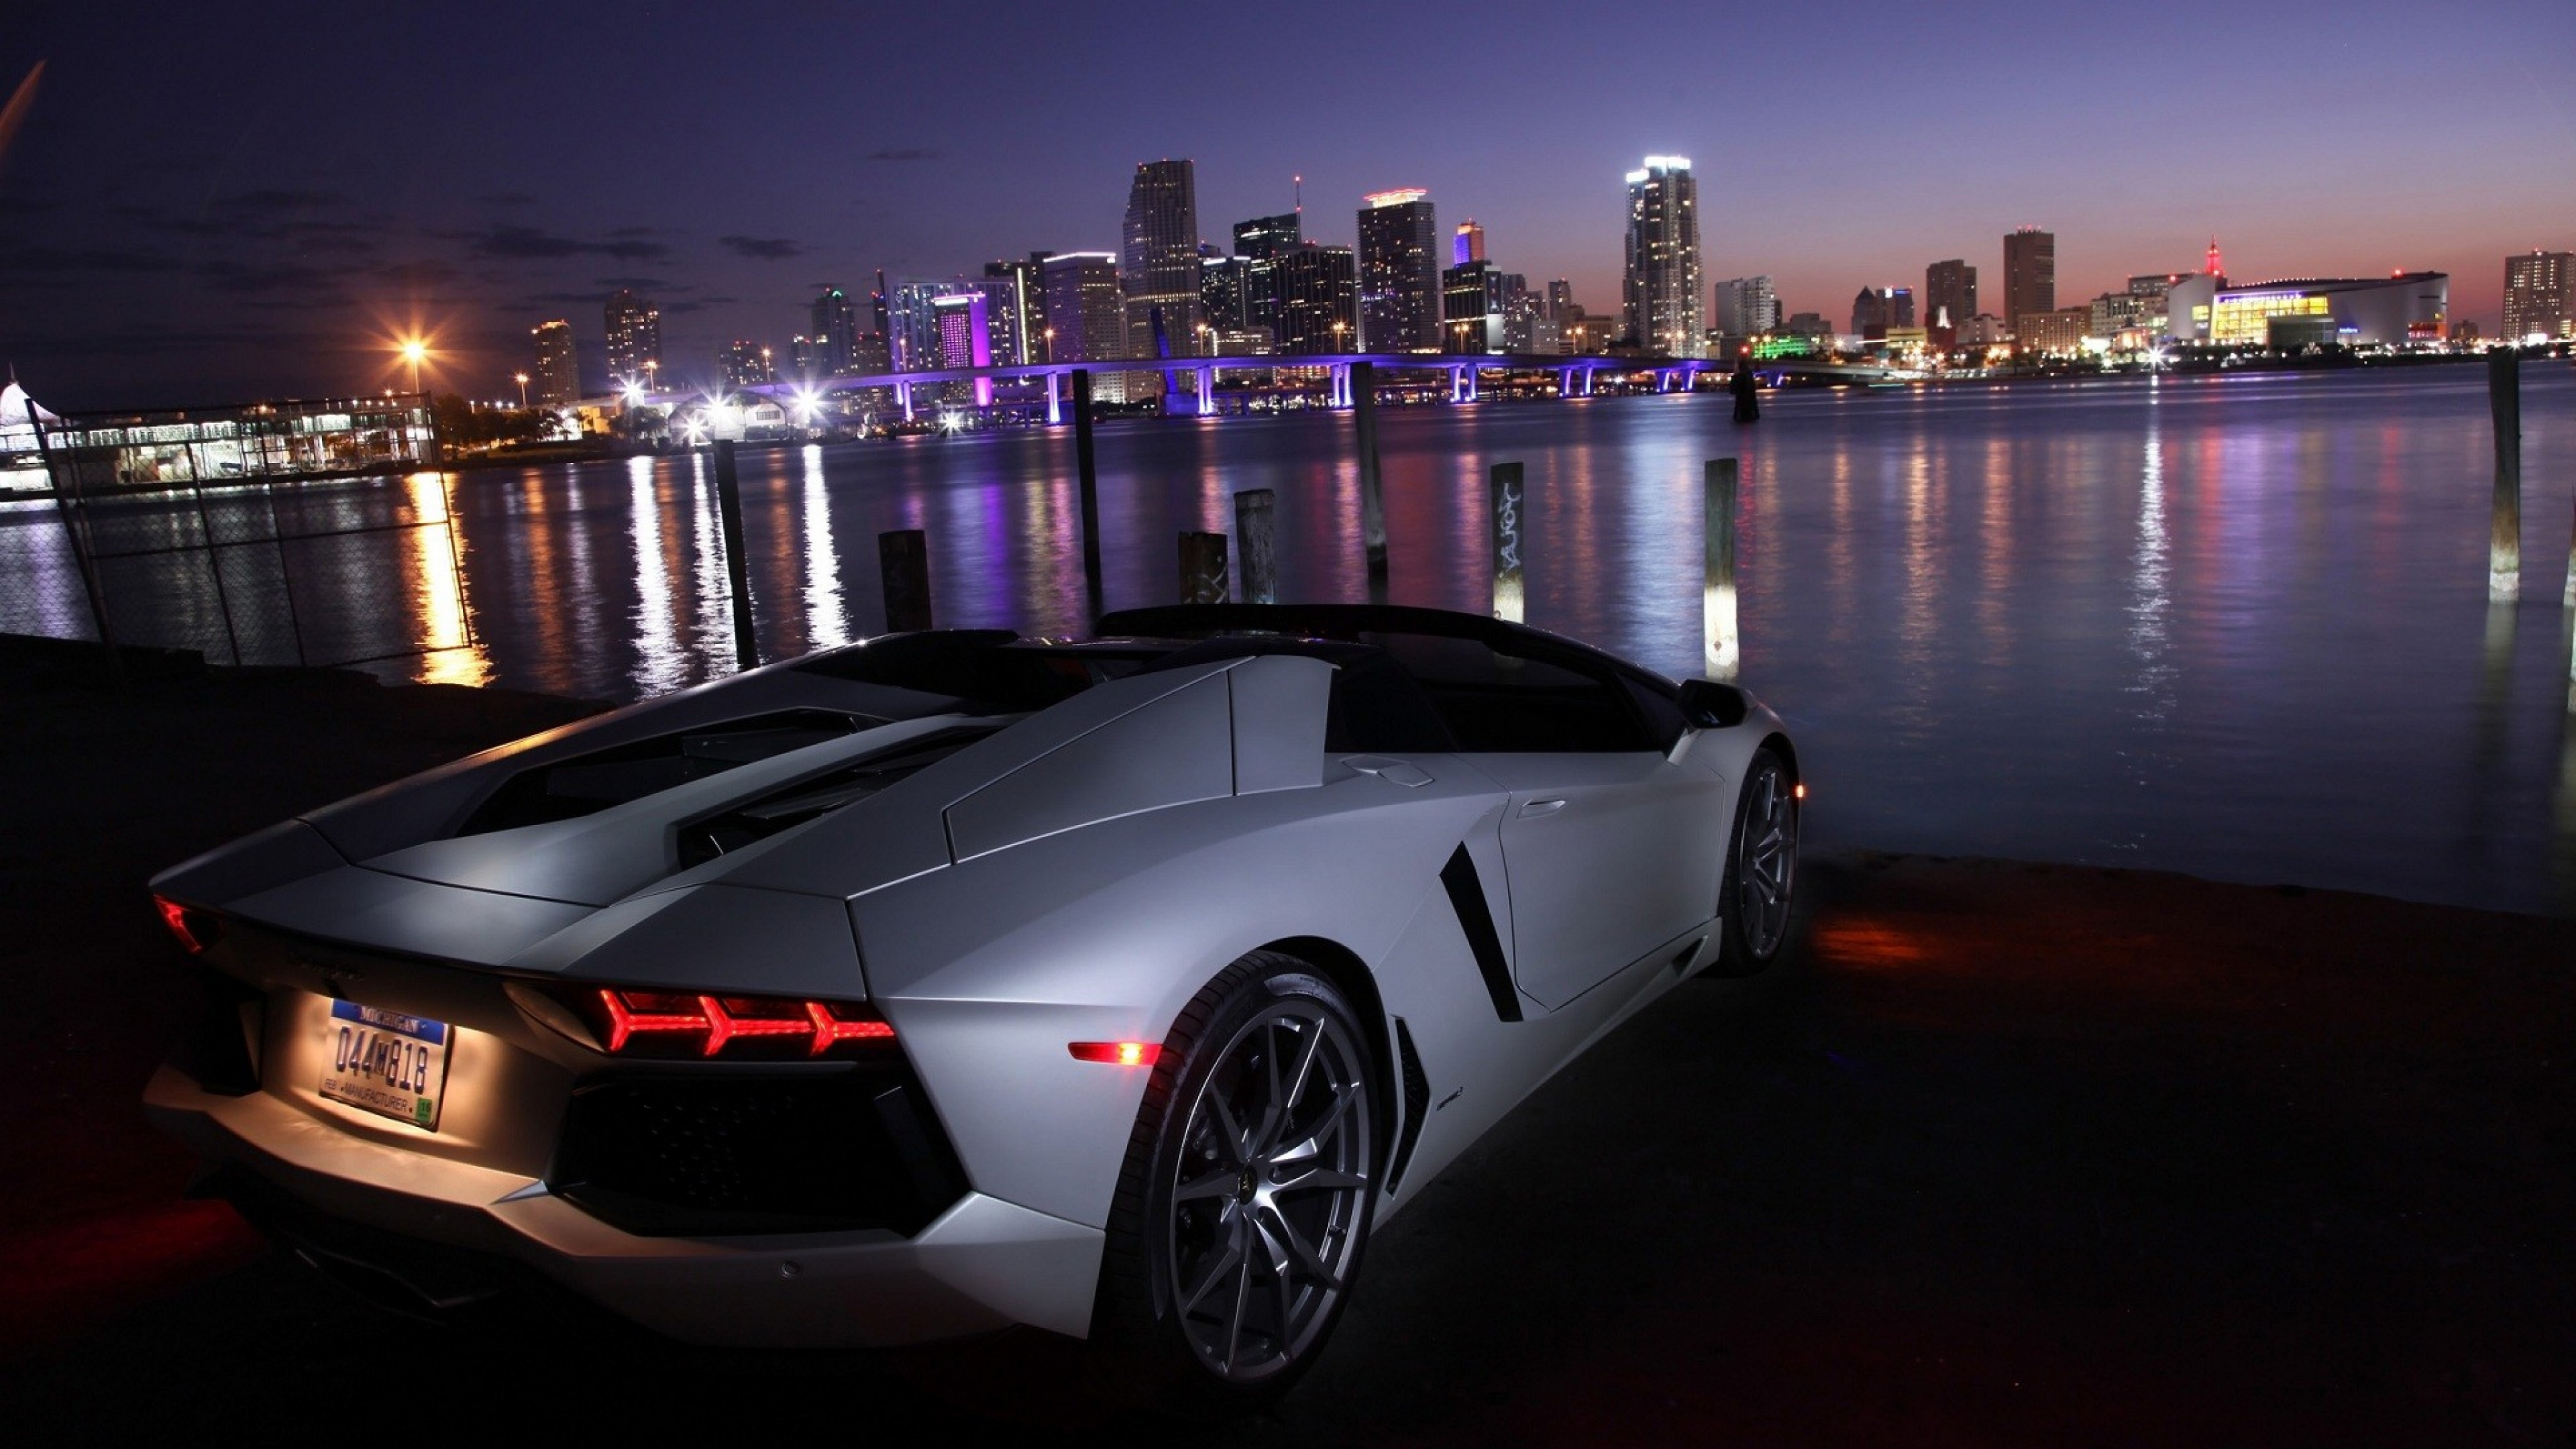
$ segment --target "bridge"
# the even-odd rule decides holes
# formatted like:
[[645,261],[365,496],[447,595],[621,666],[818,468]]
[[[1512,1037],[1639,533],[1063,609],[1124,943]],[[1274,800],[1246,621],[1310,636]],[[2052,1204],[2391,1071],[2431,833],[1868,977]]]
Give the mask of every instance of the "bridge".
[[[787,403],[855,389],[889,389],[906,422],[914,421],[917,390],[957,383],[974,384],[976,406],[992,406],[997,383],[1043,381],[1048,425],[1062,423],[1067,380],[1075,371],[1125,375],[1156,373],[1164,376],[1167,410],[1177,396],[1190,399],[1179,415],[1212,416],[1217,412],[1217,375],[1222,372],[1319,371],[1325,373],[1327,406],[1349,408],[1355,366],[1365,363],[1378,373],[1405,371],[1446,373],[1450,402],[1477,402],[1483,373],[1555,373],[1560,397],[1592,397],[1600,373],[1626,378],[1652,375],[1656,393],[1693,391],[1702,373],[1729,374],[1722,360],[1643,355],[1361,353],[1132,358],[925,370],[834,377],[814,384],[770,383],[740,389]],[[1775,384],[1788,375],[1865,382],[1890,377],[1887,366],[1808,359],[1768,359],[1749,364]],[[647,395],[655,403],[684,403],[692,394],[673,392]]]

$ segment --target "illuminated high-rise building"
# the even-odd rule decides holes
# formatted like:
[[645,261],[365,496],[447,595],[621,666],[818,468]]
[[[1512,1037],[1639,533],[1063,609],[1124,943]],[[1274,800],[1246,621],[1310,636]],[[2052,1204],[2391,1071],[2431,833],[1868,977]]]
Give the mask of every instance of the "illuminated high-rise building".
[[1119,271],[1123,294],[1127,355],[1134,357],[1185,356],[1198,350],[1202,312],[1193,162],[1165,159],[1137,165],[1125,213]]
[[1426,352],[1439,350],[1442,312],[1438,236],[1434,205],[1420,188],[1407,188],[1368,194],[1358,216],[1357,274],[1359,311],[1358,349],[1379,352]]
[[720,350],[717,357],[717,372],[726,386],[747,387],[769,384],[776,381],[770,349],[750,340],[735,340]]
[[1477,259],[1449,268],[1442,273],[1444,306],[1442,350],[1449,353],[1486,354],[1502,351],[1504,315],[1504,276],[1489,261]]
[[1930,263],[1926,269],[1923,300],[1924,324],[1938,344],[1949,345],[1977,314],[1977,269],[1960,258]]
[[1452,266],[1460,266],[1486,261],[1485,229],[1471,217],[1457,227],[1453,240]]
[[2503,309],[2503,341],[2516,345],[2535,335],[2553,339],[2576,336],[2576,253],[2537,251],[2506,257]]
[[1277,351],[1285,353],[1316,354],[1353,351],[1358,347],[1359,315],[1355,257],[1352,248],[1309,243],[1275,258],[1279,281]]
[[993,300],[993,348],[998,366],[1043,362],[1043,293],[1042,265],[1046,252],[1032,252],[1027,258],[987,263],[983,271],[987,281],[1007,281],[1007,289],[984,288]]
[[1268,331],[1276,341],[1282,337],[1279,313],[1281,294],[1281,259],[1302,246],[1302,216],[1301,212],[1254,218],[1234,225],[1234,256],[1246,263],[1241,283],[1244,314],[1242,324],[1247,330]]
[[1545,315],[1552,320],[1564,320],[1567,313],[1581,311],[1574,299],[1570,279],[1556,279],[1549,282],[1546,293]]
[[1689,157],[1647,156],[1642,167],[1626,174],[1628,197],[1622,323],[1625,334],[1648,352],[1678,357],[1700,357],[1706,355],[1696,185]]
[[1883,339],[1889,325],[1888,292],[1884,289],[1863,286],[1856,295],[1851,316],[1851,333],[1865,340]]
[[571,406],[583,395],[572,327],[567,319],[554,319],[542,323],[532,330],[534,360],[532,396],[538,405],[549,407]]
[[2022,315],[2055,312],[2055,234],[2032,227],[2023,227],[2006,236],[2003,241],[2005,300],[2004,321],[2018,329]]
[[631,289],[620,289],[605,303],[606,356],[611,380],[616,383],[646,382],[660,371],[662,359],[659,310],[641,300]]
[[826,287],[811,307],[811,329],[808,334],[809,364],[817,368],[821,377],[841,376],[853,371],[858,333],[857,312],[847,295],[839,287]]
[[[1044,344],[1051,349],[1050,360],[1059,363],[1095,363],[1123,356],[1126,350],[1126,325],[1117,254],[1106,252],[1069,252],[1048,256],[1042,264]],[[1126,397],[1122,375],[1094,370],[1093,389],[1095,399],[1114,401]]]
[[1887,323],[1890,328],[1910,328],[1916,326],[1915,297],[1911,288],[1895,287],[1886,290]]

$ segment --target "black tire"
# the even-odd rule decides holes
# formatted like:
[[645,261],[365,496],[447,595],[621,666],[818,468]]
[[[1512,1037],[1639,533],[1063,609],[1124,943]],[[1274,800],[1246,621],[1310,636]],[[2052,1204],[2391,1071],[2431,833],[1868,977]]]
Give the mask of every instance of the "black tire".
[[1379,1065],[1374,1040],[1337,987],[1304,961],[1274,952],[1253,952],[1222,971],[1179,1015],[1152,1072],[1113,1198],[1092,1333],[1090,1386],[1101,1399],[1193,1418],[1228,1416],[1261,1408],[1286,1393],[1318,1357],[1350,1295],[1371,1224],[1377,1175]]
[[1766,747],[1757,749],[1749,762],[1730,831],[1720,897],[1721,953],[1707,975],[1739,978],[1759,973],[1775,959],[1787,941],[1796,873],[1799,806],[1787,767],[1777,753]]

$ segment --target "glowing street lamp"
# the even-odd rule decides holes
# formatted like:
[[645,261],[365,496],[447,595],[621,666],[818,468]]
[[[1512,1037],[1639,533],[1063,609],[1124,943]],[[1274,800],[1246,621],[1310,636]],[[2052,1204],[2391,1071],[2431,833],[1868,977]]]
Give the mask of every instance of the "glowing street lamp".
[[1343,335],[1348,325],[1344,322],[1337,319],[1332,325],[1334,336],[1334,350],[1337,354],[1343,351]]
[[646,359],[642,364],[647,376],[646,388],[648,392],[658,391],[658,370],[659,364],[657,359]]
[[421,391],[420,368],[429,355],[429,349],[425,339],[414,336],[402,340],[398,347],[398,356],[410,369],[411,390],[415,395]]
[[521,411],[526,411],[529,407],[527,390],[531,375],[524,371],[514,372],[514,380],[518,385],[521,401]]

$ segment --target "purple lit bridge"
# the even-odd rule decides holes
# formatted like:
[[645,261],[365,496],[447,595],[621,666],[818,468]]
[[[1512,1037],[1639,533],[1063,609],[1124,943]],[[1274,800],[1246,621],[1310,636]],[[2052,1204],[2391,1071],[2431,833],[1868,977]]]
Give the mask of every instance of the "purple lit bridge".
[[[1725,375],[1730,371],[1719,360],[1630,355],[1342,353],[1122,359],[922,370],[833,378],[816,384],[772,383],[741,389],[782,401],[859,389],[890,390],[905,421],[915,421],[918,390],[956,383],[973,383],[975,406],[993,406],[998,383],[1043,380],[1047,424],[1061,424],[1070,374],[1082,369],[1096,376],[1159,373],[1164,377],[1167,409],[1181,415],[1212,416],[1216,414],[1218,373],[1299,371],[1324,373],[1326,406],[1350,407],[1354,364],[1369,363],[1379,375],[1398,371],[1446,373],[1450,402],[1477,402],[1483,373],[1556,374],[1558,397],[1592,397],[1599,373],[1630,381],[1650,376],[1655,393],[1693,391],[1702,374]],[[1776,383],[1784,374],[1867,381],[1889,376],[1887,368],[1807,359],[1758,361],[1754,369]],[[681,401],[687,394],[656,395],[654,401]]]

